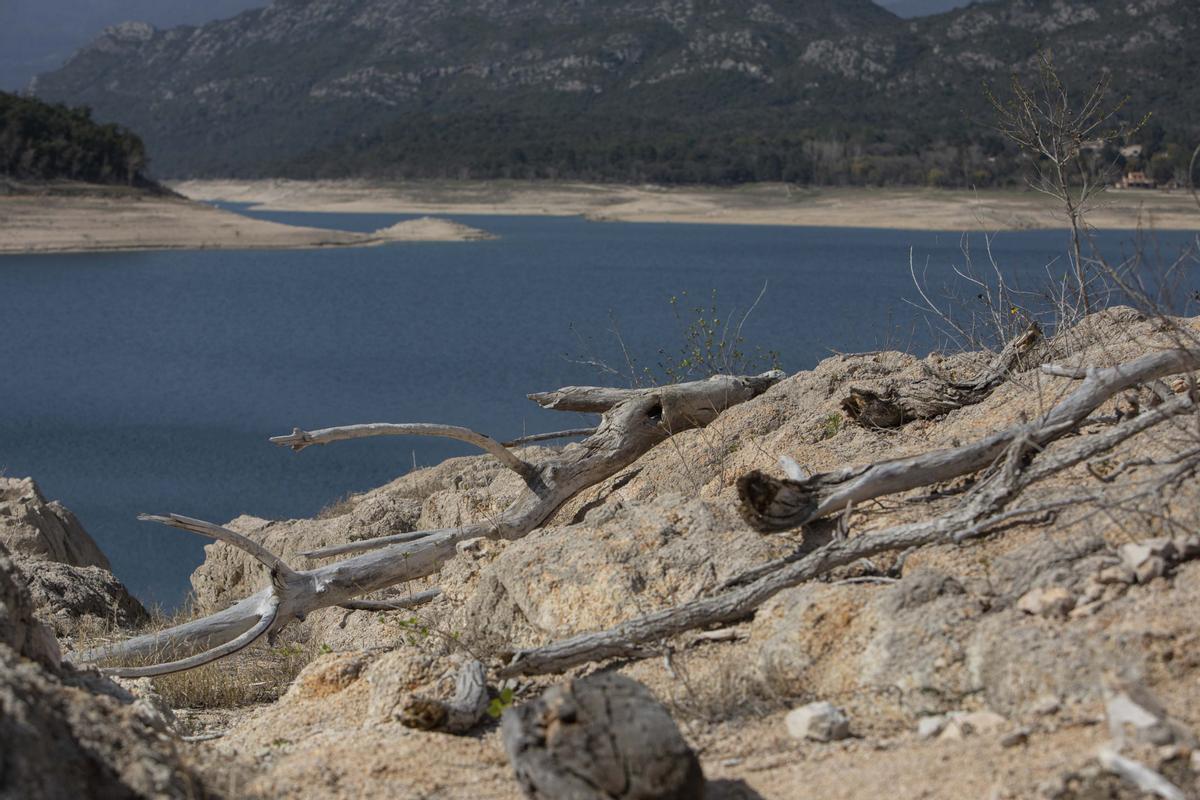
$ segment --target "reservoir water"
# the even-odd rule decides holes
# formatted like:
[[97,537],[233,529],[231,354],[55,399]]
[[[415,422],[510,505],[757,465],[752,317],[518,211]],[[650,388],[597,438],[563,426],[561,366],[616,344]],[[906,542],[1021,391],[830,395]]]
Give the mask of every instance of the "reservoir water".
[[[267,444],[267,437],[292,430],[362,422],[444,422],[468,426],[498,437],[578,426],[584,418],[538,410],[524,394],[570,384],[620,381],[583,362],[594,356],[623,368],[624,356],[611,330],[616,322],[626,349],[650,369],[684,344],[669,298],[677,297],[686,323],[692,306],[708,304],[714,289],[722,316],[741,316],[766,285],[762,299],[743,327],[746,348],[775,349],[789,372],[809,367],[833,352],[891,348],[925,352],[936,343],[923,316],[905,301],[917,298],[909,272],[909,253],[936,289],[950,282],[964,259],[958,233],[734,226],[591,223],[577,218],[454,217],[499,236],[492,241],[282,252],[158,252],[0,257],[0,470],[12,477],[34,476],[47,495],[71,507],[109,556],[119,577],[144,601],[172,608],[184,599],[190,572],[202,561],[202,541],[188,534],[136,521],[137,512],[175,512],[221,522],[243,513],[272,518],[308,516],[352,491],[376,487],[411,468],[472,451],[452,443],[406,438],[341,443],[296,454]],[[995,258],[1022,284],[1034,289],[1062,270],[1064,232],[1001,233],[994,241]],[[262,214],[255,215],[288,223],[370,231],[398,222],[397,215]],[[1158,234],[1155,247],[1173,252],[1195,241],[1194,233]],[[1114,255],[1131,248],[1130,232],[1107,232],[1099,240]]]

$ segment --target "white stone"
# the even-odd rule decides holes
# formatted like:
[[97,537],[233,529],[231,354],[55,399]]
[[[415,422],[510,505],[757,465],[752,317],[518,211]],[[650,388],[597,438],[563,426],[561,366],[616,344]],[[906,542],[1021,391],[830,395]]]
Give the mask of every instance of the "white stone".
[[1191,560],[1200,557],[1200,536],[1192,535],[1194,536],[1178,536],[1173,541],[1177,556],[1181,560]]
[[1143,584],[1149,583],[1155,579],[1166,574],[1168,567],[1168,563],[1163,558],[1156,556],[1151,556],[1141,563],[1135,571],[1138,583]]
[[849,734],[849,721],[843,712],[828,702],[818,702],[790,711],[785,720],[790,737],[801,740],[806,739],[825,742],[847,738]]
[[948,721],[945,716],[937,715],[923,717],[918,721],[917,732],[920,739],[931,739],[937,737],[943,731],[946,726]]
[[1128,568],[1137,572],[1142,565],[1152,558],[1159,558],[1167,565],[1177,559],[1178,554],[1174,544],[1170,538],[1160,537],[1139,542],[1123,544],[1118,551],[1123,562]]
[[477,555],[482,553],[483,547],[485,540],[483,537],[479,537],[461,541],[456,544],[456,552],[459,554],[468,554]]
[[1017,603],[1018,610],[1036,616],[1055,617],[1064,618],[1075,606],[1075,598],[1067,589],[1060,587],[1051,587],[1031,590],[1019,599]]
[[1061,709],[1061,702],[1058,696],[1052,695],[1047,695],[1038,699],[1033,705],[1031,710],[1036,714],[1040,716],[1051,716],[1057,714]]
[[1007,722],[1006,718],[992,711],[983,710],[962,715],[958,720],[970,733],[991,734],[998,732],[1006,726]]
[[1152,731],[1162,726],[1164,721],[1160,716],[1153,701],[1148,700],[1140,702],[1125,691],[1119,691],[1110,695],[1106,702],[1106,712],[1110,733],[1114,740],[1121,741],[1131,732],[1137,741],[1145,741],[1154,737]]

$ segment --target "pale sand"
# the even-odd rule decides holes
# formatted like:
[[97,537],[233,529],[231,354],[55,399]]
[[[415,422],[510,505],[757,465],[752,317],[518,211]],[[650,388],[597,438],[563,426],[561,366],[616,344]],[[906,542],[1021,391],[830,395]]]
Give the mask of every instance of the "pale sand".
[[[799,189],[779,184],[750,186],[732,189],[637,187],[562,183],[492,182],[451,183],[431,182],[383,183],[360,181],[307,181],[264,180],[260,181],[187,181],[172,188],[193,199],[243,202],[269,210],[383,213],[582,216],[601,221],[741,224],[907,229],[911,230],[990,231],[1064,227],[1065,220],[1045,197],[1032,191],[959,191],[924,189]],[[1186,191],[1109,190],[1089,217],[1090,224],[1103,229],[1200,230],[1200,208]]]
[[379,245],[393,242],[460,241],[489,238],[490,234],[446,220],[428,219],[413,220],[369,234],[325,230],[279,224],[253,219],[183,199],[122,194],[36,195],[0,196],[0,254],[11,254],[178,249],[299,249]]

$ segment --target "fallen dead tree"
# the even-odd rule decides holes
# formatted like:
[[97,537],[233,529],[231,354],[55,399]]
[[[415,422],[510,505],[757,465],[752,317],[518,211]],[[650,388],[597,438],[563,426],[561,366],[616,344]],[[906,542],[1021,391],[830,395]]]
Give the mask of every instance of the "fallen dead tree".
[[1200,367],[1200,349],[1175,349],[1152,353],[1125,364],[1103,369],[1069,370],[1051,366],[1043,367],[1045,373],[1082,379],[1082,385],[1031,425],[1018,424],[970,445],[833,471],[804,478],[778,478],[754,471],[738,479],[740,509],[747,522],[759,531],[770,532],[796,528],[872,499],[930,485],[978,472],[992,463],[1019,437],[1028,437],[1038,448],[1074,429],[1107,400],[1139,384]]
[[[1047,373],[1082,378],[1082,385],[1033,423],[1012,427],[973,445],[844,471],[846,489],[839,495],[832,491],[819,503],[809,500],[795,519],[810,521],[862,499],[895,493],[990,468],[953,510],[933,519],[905,524],[848,539],[835,540],[799,558],[783,558],[727,583],[735,588],[623,623],[605,631],[579,635],[544,647],[518,652],[500,671],[501,676],[557,673],[581,664],[618,657],[645,657],[645,646],[691,630],[732,623],[750,616],[758,607],[783,590],[876,555],[940,543],[964,543],[1019,520],[1035,518],[1093,499],[1091,495],[1081,494],[1010,508],[1010,504],[1027,488],[1044,479],[1108,451],[1132,437],[1196,409],[1196,399],[1191,391],[1103,432],[1082,437],[1053,453],[1043,453],[1047,445],[1071,433],[1104,402],[1133,385],[1200,367],[1200,350],[1182,349],[1155,353],[1116,367],[1078,371],[1046,366]],[[791,493],[812,492],[813,485],[837,486],[826,475],[804,481],[776,481],[754,472],[754,485],[767,479]],[[1179,471],[1200,469],[1200,456],[1176,468],[1167,480],[1179,480]],[[751,509],[746,516],[759,520],[761,509]]]
[[1013,373],[1021,370],[1033,352],[1043,340],[1041,328],[1033,322],[1022,334],[1009,342],[978,376],[966,382],[955,381],[922,362],[923,375],[905,385],[891,383],[880,391],[862,387],[851,387],[847,396],[841,402],[841,407],[851,421],[870,428],[896,428],[913,421],[939,417],[957,409],[982,402]]
[[[190,669],[234,653],[265,635],[273,638],[281,629],[319,609],[336,606],[369,607],[355,598],[434,573],[456,553],[457,543],[477,538],[517,539],[537,528],[568,499],[617,473],[675,433],[709,424],[726,409],[756,397],[783,378],[783,372],[773,371],[756,376],[716,376],[707,380],[643,390],[624,390],[572,387],[530,398],[547,408],[603,414],[600,424],[587,438],[542,463],[528,463],[497,441],[468,429],[443,425],[383,424],[301,431],[272,439],[274,443],[298,450],[342,440],[385,435],[428,435],[452,438],[474,444],[522,477],[528,490],[496,519],[454,528],[400,534],[333,547],[304,555],[314,558],[363,551],[360,555],[311,570],[297,570],[247,537],[210,523],[175,515],[147,519],[225,542],[246,552],[268,568],[272,585],[222,611],[178,626],[74,656],[76,662],[118,661],[153,662],[147,665],[106,668],[110,674],[125,677],[155,676]],[[388,600],[388,605],[413,605],[417,601]]]

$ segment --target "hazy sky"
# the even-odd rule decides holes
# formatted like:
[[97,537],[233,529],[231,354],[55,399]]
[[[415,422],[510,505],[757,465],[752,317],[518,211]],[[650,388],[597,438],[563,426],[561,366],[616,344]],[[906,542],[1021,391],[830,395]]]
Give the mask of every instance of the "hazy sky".
[[[123,21],[142,20],[163,28],[183,24],[197,24],[234,15],[244,9],[268,5],[268,0],[0,0],[0,89],[23,89],[35,74],[57,68],[77,49],[90,41],[107,26]],[[875,0],[903,15],[930,13],[965,4],[967,0]]]

